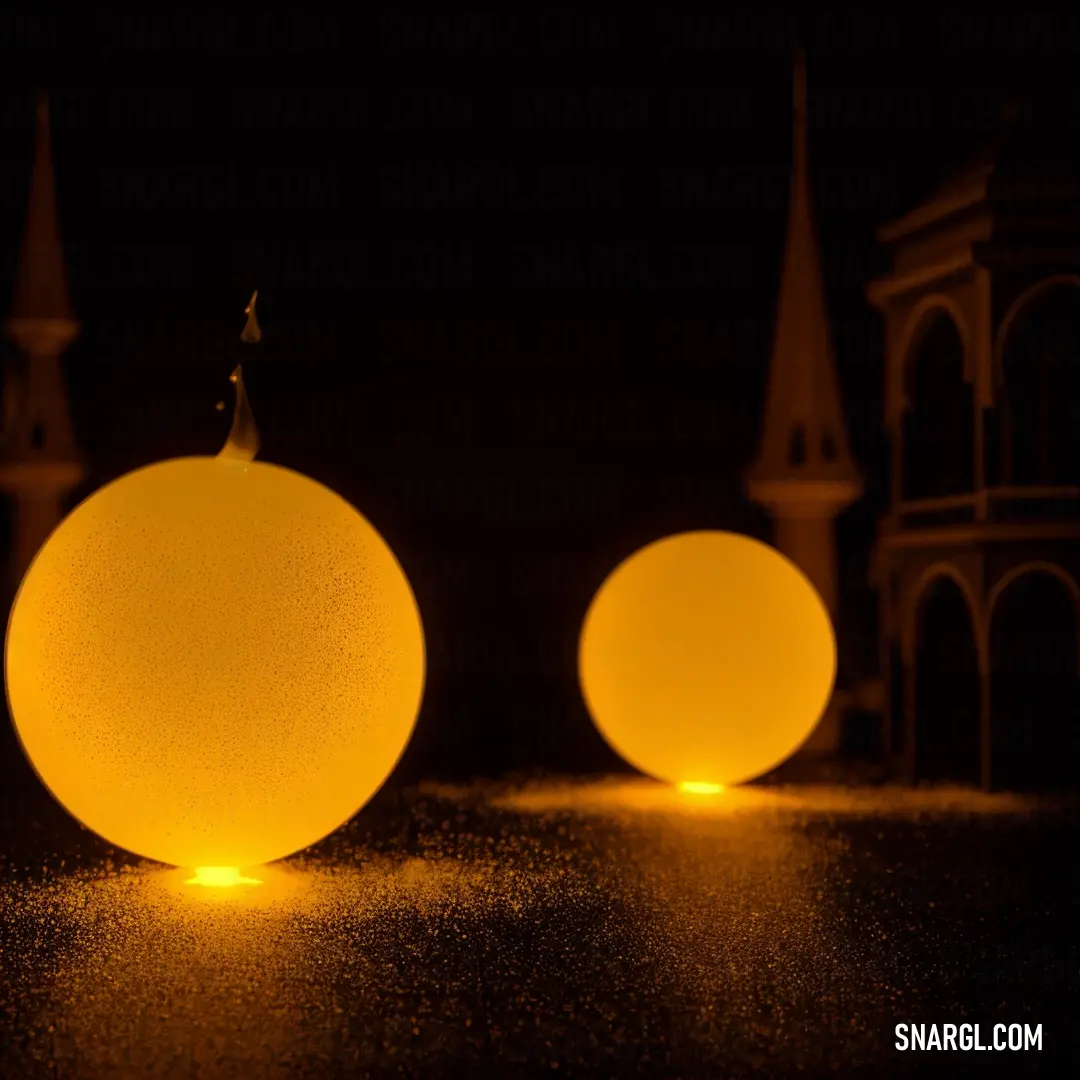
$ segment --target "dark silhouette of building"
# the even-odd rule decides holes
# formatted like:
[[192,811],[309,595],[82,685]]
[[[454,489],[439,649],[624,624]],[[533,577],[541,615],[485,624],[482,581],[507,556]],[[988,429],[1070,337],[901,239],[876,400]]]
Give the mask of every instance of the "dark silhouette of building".
[[64,515],[63,500],[85,478],[87,468],[76,442],[59,358],[81,329],[71,307],[61,245],[53,178],[48,99],[43,96],[38,100],[33,171],[14,304],[5,328],[21,353],[18,361],[5,370],[3,429],[0,433],[0,489],[14,498],[14,532],[8,596],[13,594],[39,548]]
[[[818,591],[835,621],[838,614],[837,547],[834,526],[835,517],[862,494],[862,481],[850,453],[839,382],[833,352],[813,216],[807,161],[805,60],[800,49],[796,59],[794,78],[794,138],[788,227],[758,457],[747,476],[747,492],[752,499],[768,508],[776,524],[775,545],[802,569]],[[836,755],[841,743],[842,703],[835,698],[804,747],[805,754]]]
[[1077,766],[1078,698],[1077,612],[1080,599],[1080,191],[1055,117],[1045,112],[1030,118],[1013,109],[993,145],[922,204],[878,233],[892,255],[892,270],[867,290],[884,319],[885,422],[891,445],[891,507],[876,537],[873,575],[881,596],[880,643],[888,687],[885,738],[888,757],[908,779],[965,781],[1012,789],[1069,786]]

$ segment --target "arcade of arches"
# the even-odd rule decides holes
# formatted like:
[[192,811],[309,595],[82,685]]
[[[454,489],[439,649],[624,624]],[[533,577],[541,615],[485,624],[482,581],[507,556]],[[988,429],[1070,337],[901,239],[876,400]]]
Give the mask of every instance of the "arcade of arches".
[[[984,416],[984,465],[988,486],[1045,485],[1080,485],[1080,278],[1052,279],[1030,290],[1004,328],[1004,340],[994,364],[995,404]],[[961,494],[973,491],[976,473],[975,400],[972,382],[965,378],[965,353],[962,335],[952,315],[943,307],[934,307],[924,315],[908,347],[905,362],[905,410],[902,423],[902,500],[913,500]]]
[[[943,572],[926,583],[916,603],[913,626],[914,702],[906,725],[898,721],[906,712],[901,693],[893,697],[893,752],[907,755],[917,779],[969,783],[980,782],[982,693],[989,694],[991,785],[999,789],[1022,791],[1064,789],[1073,784],[1080,764],[1080,675],[1078,671],[1078,592],[1067,574],[1033,566],[1005,579],[1004,588],[978,611],[953,576]],[[903,682],[894,677],[894,689]]]

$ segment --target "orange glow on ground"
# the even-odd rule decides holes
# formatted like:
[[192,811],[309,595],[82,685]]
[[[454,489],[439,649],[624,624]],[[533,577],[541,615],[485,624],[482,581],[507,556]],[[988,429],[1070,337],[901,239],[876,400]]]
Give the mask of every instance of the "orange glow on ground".
[[678,784],[680,791],[691,794],[709,795],[722,793],[725,789],[724,785],[704,782],[687,781]]
[[759,777],[787,760],[813,732],[831,697],[836,671],[836,646],[831,619],[817,591],[801,571],[777,550],[750,537],[723,531],[698,531],[669,536],[637,551],[616,568],[599,589],[584,620],[579,647],[579,676],[585,702],[600,733],[621,757],[651,777],[676,786],[694,776],[693,786],[682,788],[699,794]]
[[253,885],[262,884],[261,879],[244,876],[239,868],[233,867],[197,867],[195,871],[195,876],[186,880],[186,884],[200,885],[210,887],[230,887],[238,885]]
[[[800,819],[816,819],[826,816],[882,817],[916,821],[932,815],[1028,815],[1032,803],[1020,796],[1001,793],[991,794],[963,787],[909,788],[902,785],[855,787],[820,785],[757,786],[747,785],[728,787],[723,798],[686,797],[678,786],[645,778],[616,777],[602,778],[552,778],[528,783],[516,788],[491,784],[488,799],[493,806],[517,813],[543,814],[571,813],[623,819],[624,815],[652,814],[722,819],[744,815],[790,814]],[[420,789],[429,796],[448,800],[474,798],[479,785],[464,787],[442,784],[427,784]]]

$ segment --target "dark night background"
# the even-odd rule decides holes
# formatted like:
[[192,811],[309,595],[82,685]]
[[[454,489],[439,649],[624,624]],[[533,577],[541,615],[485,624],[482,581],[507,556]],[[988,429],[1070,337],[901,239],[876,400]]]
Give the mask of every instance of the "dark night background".
[[[422,780],[628,771],[591,725],[576,685],[577,634],[592,594],[617,563],[643,544],[679,530],[717,527],[771,538],[772,521],[743,495],[743,474],[756,449],[788,211],[794,44],[806,45],[813,204],[852,450],[867,479],[866,495],[839,520],[841,683],[874,674],[879,642],[867,558],[888,493],[882,398],[883,333],[864,286],[887,268],[874,229],[909,210],[998,133],[1006,103],[1020,103],[1067,163],[1077,158],[1079,25],[1075,15],[850,9],[813,13],[714,7],[616,16],[556,9],[428,15],[397,11],[138,14],[95,9],[60,17],[0,11],[0,316],[12,294],[26,209],[37,89],[49,89],[58,207],[73,299],[84,333],[63,357],[76,434],[92,470],[73,502],[133,468],[172,456],[217,454],[229,428],[232,368],[241,361],[266,459],[306,473],[352,501],[394,548],[421,606],[428,647],[427,691],[416,731],[394,778],[353,820],[292,861],[310,894],[268,910],[158,903],[157,873],[79,827],[36,781],[9,724],[0,723],[0,1070],[13,1076],[537,1076],[842,1076],[1076,1074],[1076,816],[974,792],[831,788],[735,792],[700,812],[610,804],[589,805],[589,782],[563,803],[495,798],[514,783],[422,786]],[[1019,1055],[906,1054],[894,1048],[894,1023],[1037,1023],[1046,1045]],[[937,670],[952,684],[968,639],[948,636]],[[256,288],[263,342],[241,344],[245,305]],[[9,542],[9,509],[1,499],[0,548]]]
[[[852,448],[867,477],[867,496],[840,520],[842,676],[872,671],[877,650],[874,597],[866,583],[867,553],[885,499],[881,331],[863,288],[884,266],[873,230],[907,210],[998,131],[1003,103],[1018,97],[1061,130],[1063,156],[1073,154],[1077,125],[1067,66],[1080,38],[1064,21],[937,11],[909,19],[857,9],[796,18],[781,11],[685,13],[662,9],[634,17],[557,11],[433,16],[401,13],[165,16],[0,17],[10,89],[2,95],[0,297],[11,296],[29,178],[35,86],[50,87],[58,200],[73,297],[84,333],[64,358],[77,435],[92,468],[78,499],[127,470],[165,457],[217,453],[229,425],[229,371],[242,360],[266,459],[294,468],[334,488],[373,521],[399,557],[423,610],[430,659],[425,704],[400,776],[499,774],[514,770],[615,771],[622,767],[589,723],[576,684],[576,635],[590,598],[610,569],[642,544],[674,531],[715,526],[770,537],[771,522],[742,493],[742,473],[755,451],[787,214],[790,159],[792,45],[800,37],[808,49],[810,155],[816,216]],[[245,303],[256,287],[264,342],[252,348],[239,343]]]

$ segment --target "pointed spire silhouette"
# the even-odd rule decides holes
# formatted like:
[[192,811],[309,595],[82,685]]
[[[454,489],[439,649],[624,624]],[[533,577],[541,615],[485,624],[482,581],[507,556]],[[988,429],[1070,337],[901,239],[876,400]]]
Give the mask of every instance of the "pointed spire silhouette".
[[256,312],[256,304],[258,293],[256,288],[244,312],[248,317],[241,334],[241,340],[246,343],[257,343],[261,340],[262,334],[258,322]]
[[63,500],[86,476],[86,464],[75,437],[60,356],[80,330],[70,302],[58,222],[50,142],[49,102],[44,93],[38,97],[34,155],[22,248],[11,313],[5,330],[23,355],[11,362],[4,374],[5,392],[4,424],[0,439],[0,488],[14,498],[12,553],[9,569],[16,585],[51,531],[63,517]]
[[[791,478],[857,481],[857,472],[851,460],[830,331],[817,237],[813,217],[807,154],[807,104],[805,54],[800,46],[795,55],[793,89],[793,153],[787,236],[784,253],[759,455],[751,473],[751,480],[772,481]],[[792,454],[793,445],[802,452]]]
[[26,220],[23,236],[19,267],[11,314],[15,320],[38,319],[74,321],[60,236],[52,158],[49,99],[43,91],[37,101],[34,157]]

